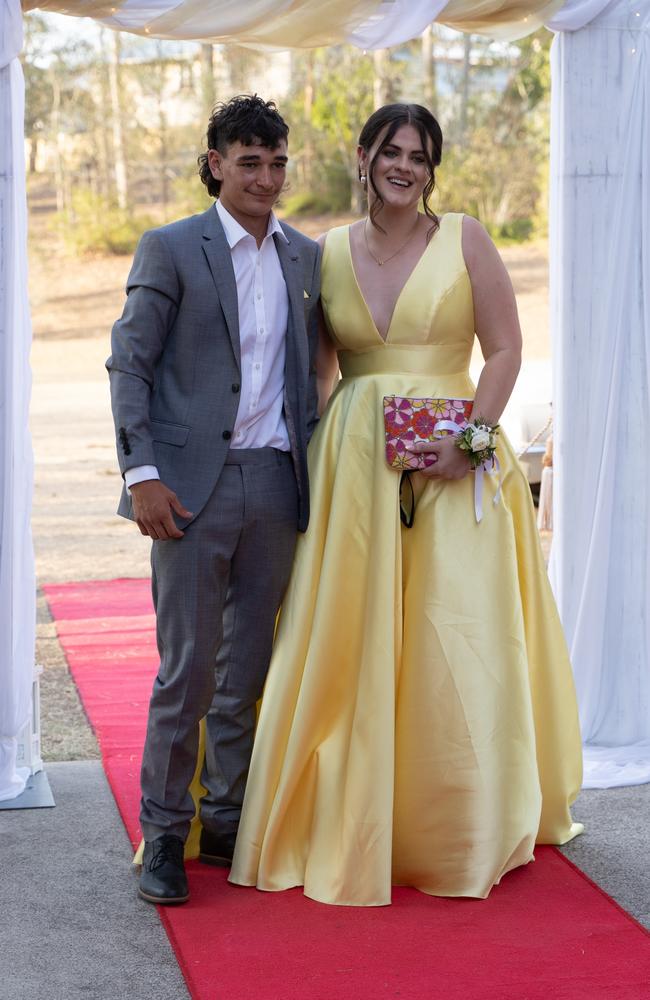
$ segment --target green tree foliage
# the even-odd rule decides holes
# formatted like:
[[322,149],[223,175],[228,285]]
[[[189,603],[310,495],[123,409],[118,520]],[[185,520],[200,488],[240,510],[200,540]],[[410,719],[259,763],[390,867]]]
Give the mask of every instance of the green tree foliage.
[[[298,210],[313,212],[359,210],[356,147],[360,129],[373,109],[374,72],[372,58],[348,46],[338,46],[316,50],[313,54],[301,53],[294,57],[289,119],[291,123],[291,153],[296,165],[292,186],[296,189],[286,201],[285,208],[288,213]],[[304,98],[308,72],[313,73],[313,102],[306,119]]]
[[521,240],[544,231],[546,215],[545,201],[548,152],[548,123],[550,88],[549,33],[543,30],[517,43],[520,55],[510,73],[506,87],[502,92],[492,94],[478,93],[470,101],[470,127],[463,141],[455,141],[446,150],[438,180],[438,203],[446,210],[463,211],[478,217],[497,240]]
[[51,137],[51,130],[86,131],[93,114],[93,104],[82,81],[84,73],[92,54],[92,47],[82,42],[72,43],[53,36],[50,25],[42,14],[33,13],[25,17],[25,43],[21,57],[25,82],[25,134],[30,143],[30,173],[35,169],[38,142],[41,137]]
[[69,205],[63,212],[57,213],[54,222],[68,250],[75,255],[98,253],[123,254],[133,253],[143,232],[155,225],[155,220],[150,216],[142,214],[135,216],[127,209],[120,209],[115,202],[93,193],[87,188],[76,189],[72,194]]
[[[390,100],[425,102],[427,93],[446,135],[443,162],[438,172],[434,206],[441,211],[463,211],[477,216],[497,239],[522,239],[544,230],[550,77],[549,60],[550,33],[541,31],[512,46],[463,36],[435,24],[425,38],[377,53],[364,53],[346,45],[292,53],[288,93],[277,102],[290,124],[290,171],[281,209],[286,214],[362,213],[365,204],[358,178],[356,147],[362,125],[376,106]],[[208,61],[204,46],[123,36],[119,66],[121,122],[128,180],[129,214],[115,213],[117,159],[114,99],[110,95],[107,47],[102,35],[72,41],[62,30],[51,32],[52,15],[26,14],[27,135],[32,141],[32,168],[36,167],[39,143],[60,214],[59,223],[68,245],[77,249],[129,251],[143,228],[137,217],[145,211],[159,223],[210,204],[197,175],[196,160],[204,133],[206,92],[226,101],[232,94],[269,85],[253,83],[269,68],[270,56],[234,46],[215,46]]]
[[50,120],[52,105],[52,89],[46,69],[38,62],[48,31],[47,25],[42,16],[32,15],[25,19],[25,38],[22,56],[22,63],[25,82],[25,135],[30,144],[30,174],[35,171],[38,142],[39,137],[47,128]]
[[[443,163],[439,171],[435,205],[442,211],[463,211],[477,216],[498,240],[523,240],[544,228],[544,179],[548,152],[549,50],[551,34],[542,30],[508,49],[474,37],[462,60],[453,52],[461,47],[457,35],[437,34],[438,59],[442,51],[448,74],[447,95],[442,87],[437,110],[446,135]],[[285,209],[288,214],[318,214],[328,211],[362,211],[361,193],[357,178],[356,145],[360,129],[379,99],[423,101],[419,92],[425,75],[419,63],[421,48],[420,42],[404,45],[381,61],[345,46],[299,54],[294,58],[290,109],[292,154],[296,167]],[[489,85],[492,75],[506,76],[506,86]],[[313,97],[306,114],[304,96],[312,81]]]

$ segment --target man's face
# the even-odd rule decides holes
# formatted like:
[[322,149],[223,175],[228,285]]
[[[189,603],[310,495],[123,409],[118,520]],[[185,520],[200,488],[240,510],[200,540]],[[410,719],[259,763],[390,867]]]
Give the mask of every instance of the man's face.
[[287,159],[287,143],[283,140],[273,149],[266,148],[257,142],[251,145],[245,145],[238,141],[228,146],[225,155],[216,150],[208,150],[208,163],[213,176],[222,183],[218,200],[240,222],[245,219],[258,218],[268,215],[279,196],[285,182]]

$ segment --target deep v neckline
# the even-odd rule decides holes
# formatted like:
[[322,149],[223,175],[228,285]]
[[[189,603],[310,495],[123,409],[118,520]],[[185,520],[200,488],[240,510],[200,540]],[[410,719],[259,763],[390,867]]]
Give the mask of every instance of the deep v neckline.
[[347,248],[350,267],[359,297],[364,306],[374,332],[384,346],[389,342],[393,324],[402,298],[408,286],[436,239],[441,228],[443,215],[440,219],[438,228],[429,241],[408,275],[399,292],[395,301],[388,325],[385,338],[380,334],[371,310],[362,290],[355,269],[350,236],[352,225],[348,225],[347,240]]

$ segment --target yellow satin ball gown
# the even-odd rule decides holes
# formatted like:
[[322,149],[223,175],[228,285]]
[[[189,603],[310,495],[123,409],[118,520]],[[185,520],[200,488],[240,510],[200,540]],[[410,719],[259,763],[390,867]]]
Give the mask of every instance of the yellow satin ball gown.
[[581,748],[574,688],[566,647],[540,549],[528,483],[504,435],[498,445],[503,498],[493,506],[497,482],[486,475],[481,523],[474,515],[474,474],[456,482],[419,479],[415,524],[409,531],[399,524],[399,474],[385,464],[383,395],[473,398],[468,369],[475,334],[471,285],[461,250],[462,215],[447,214],[403,288],[385,342],[378,333],[354,275],[347,226],[328,233],[322,264],[322,300],[327,325],[338,349],[342,378],[309,445],[312,511],[308,532],[299,540],[292,577],[281,612],[271,666],[264,695],[231,876],[231,882],[273,891],[301,885],[311,898],[333,904],[380,905],[391,902],[391,884],[408,885],[434,895],[485,897],[506,872],[533,859],[534,842],[562,844],[578,832],[568,810],[581,784]]

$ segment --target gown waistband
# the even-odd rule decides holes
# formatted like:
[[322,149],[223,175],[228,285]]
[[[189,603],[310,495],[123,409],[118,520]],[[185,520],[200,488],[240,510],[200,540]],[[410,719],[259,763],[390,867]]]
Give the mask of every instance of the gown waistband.
[[451,346],[447,344],[435,345],[387,345],[362,351],[339,351],[339,362],[343,378],[374,374],[386,374],[443,375],[469,378],[468,365],[471,354],[466,345]]

